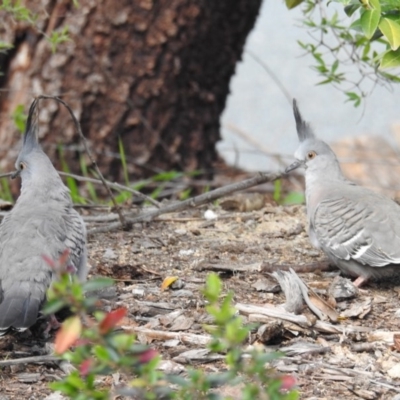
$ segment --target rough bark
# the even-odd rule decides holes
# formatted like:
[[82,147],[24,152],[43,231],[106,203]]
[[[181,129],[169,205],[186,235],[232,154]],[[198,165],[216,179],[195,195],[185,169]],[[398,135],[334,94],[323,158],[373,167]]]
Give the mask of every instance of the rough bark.
[[[219,119],[229,92],[229,83],[242,52],[246,36],[253,26],[262,0],[81,0],[79,8],[74,8],[69,0],[57,1],[38,0],[27,2],[28,7],[37,11],[39,18],[34,29],[25,24],[13,22],[7,15],[0,15],[5,22],[1,36],[15,45],[13,50],[0,57],[0,70],[6,73],[0,81],[0,86],[4,91],[0,93],[0,166],[6,170],[15,156],[18,136],[13,128],[10,116],[18,104],[28,105],[37,94],[58,95],[70,104],[81,123],[83,130],[97,155],[99,166],[114,179],[121,179],[121,162],[118,156],[118,137],[122,142],[130,164],[130,176],[141,176],[161,170],[204,170],[209,176],[217,156],[215,145],[220,138]],[[68,114],[54,103],[47,101],[41,107],[41,134],[48,150],[56,160],[56,144],[62,143],[74,151],[65,151],[65,156],[74,170],[79,172],[79,165],[70,161],[78,155],[77,137]],[[40,30],[48,34],[55,30],[61,30],[65,25],[69,26],[71,40],[60,45],[54,55]]]

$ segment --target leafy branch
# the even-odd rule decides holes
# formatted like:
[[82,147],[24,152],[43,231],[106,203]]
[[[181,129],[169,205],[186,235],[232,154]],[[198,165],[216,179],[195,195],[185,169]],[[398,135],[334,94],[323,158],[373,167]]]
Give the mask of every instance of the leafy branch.
[[[299,45],[309,54],[313,57],[315,63],[313,67],[322,78],[318,84],[331,84],[345,93],[347,100],[353,102],[354,106],[359,106],[361,102],[374,88],[378,84],[387,86],[391,83],[400,83],[399,69],[389,73],[387,69],[400,68],[400,2],[395,0],[333,0],[326,5],[322,2],[311,0],[285,0],[289,9],[303,3],[303,25],[309,31],[312,42],[306,43],[299,41]],[[340,19],[337,12],[328,14],[328,5],[332,3],[338,3],[343,7],[348,19]]]

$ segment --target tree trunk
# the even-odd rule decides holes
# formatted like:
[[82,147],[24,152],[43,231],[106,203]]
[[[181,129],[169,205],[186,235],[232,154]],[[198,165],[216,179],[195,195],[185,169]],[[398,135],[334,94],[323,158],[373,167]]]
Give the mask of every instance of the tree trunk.
[[[10,169],[10,162],[15,160],[18,138],[10,116],[20,103],[28,107],[34,96],[41,94],[61,96],[72,107],[103,171],[112,179],[122,179],[122,173],[119,145],[119,137],[129,163],[129,172],[132,178],[152,174],[157,171],[176,169],[189,171],[202,169],[208,177],[212,175],[213,164],[218,158],[215,145],[220,138],[219,119],[229,92],[229,81],[241,56],[246,37],[255,21],[262,0],[80,0],[78,8],[74,8],[71,1],[38,0],[26,2],[27,6],[39,16],[34,28],[25,23],[15,23],[9,15],[0,14],[0,19],[6,22],[0,30],[0,36],[13,44],[15,48],[0,57],[0,69],[5,75],[0,78],[0,157],[2,169]],[[41,136],[47,153],[56,161],[56,144],[66,145],[64,156],[71,168],[79,173],[79,163],[71,162],[79,156],[80,146],[69,115],[54,102],[44,101],[41,107]],[[43,34],[61,30],[68,24],[70,40],[60,44],[54,54]]]

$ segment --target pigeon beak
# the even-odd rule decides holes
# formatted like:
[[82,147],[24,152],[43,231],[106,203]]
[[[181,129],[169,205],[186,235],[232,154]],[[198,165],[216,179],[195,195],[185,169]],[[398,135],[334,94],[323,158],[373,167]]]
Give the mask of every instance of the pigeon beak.
[[12,172],[11,179],[15,179],[16,178],[20,175],[21,171],[22,170],[16,170],[13,174]]
[[302,162],[298,160],[295,161],[285,169],[285,172],[286,174],[293,170],[297,169],[298,168],[302,165]]

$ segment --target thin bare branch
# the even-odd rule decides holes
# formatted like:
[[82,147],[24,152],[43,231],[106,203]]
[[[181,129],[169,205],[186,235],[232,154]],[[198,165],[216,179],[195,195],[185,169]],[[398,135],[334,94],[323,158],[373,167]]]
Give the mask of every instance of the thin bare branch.
[[259,151],[268,156],[275,159],[281,166],[285,167],[288,165],[282,160],[283,156],[279,154],[275,153],[275,154],[271,153],[266,146],[265,146],[252,136],[236,126],[231,123],[223,124],[223,127],[229,130],[243,139],[253,146]]
[[120,207],[116,201],[114,196],[110,188],[97,165],[97,164],[90,151],[86,138],[83,134],[80,125],[71,108],[68,104],[58,97],[54,96],[41,95],[37,97],[40,99],[52,99],[57,101],[65,106],[69,112],[72,118],[75,125],[76,130],[80,137],[86,152],[88,156],[93,167],[96,171],[108,193],[119,216],[121,225],[126,228],[127,222],[124,216]]
[[[108,186],[114,189],[125,191],[127,191],[133,194],[141,199],[149,202],[158,208],[160,207],[160,203],[152,198],[138,191],[127,186],[125,186],[115,182],[114,183],[107,180],[105,180]],[[98,179],[87,177],[82,176],[74,174],[58,171],[61,176],[65,176],[74,178],[75,180],[83,182],[87,182],[99,184],[103,184],[103,181]]]
[[267,73],[279,88],[286,98],[291,106],[292,104],[293,97],[280,80],[275,74],[261,58],[256,55],[256,54],[249,50],[245,50],[245,53],[249,54]]

